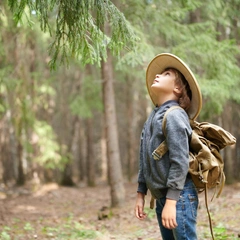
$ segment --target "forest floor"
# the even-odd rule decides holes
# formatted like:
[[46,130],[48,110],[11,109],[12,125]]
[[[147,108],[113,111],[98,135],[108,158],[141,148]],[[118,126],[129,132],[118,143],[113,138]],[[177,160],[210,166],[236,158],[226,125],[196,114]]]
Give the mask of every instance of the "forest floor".
[[[155,214],[155,212],[148,207],[149,203],[149,196],[147,197],[146,206],[148,217],[143,221],[136,219],[134,215],[134,209],[136,193],[136,184],[126,184],[126,202],[123,207],[116,209],[109,209],[110,203],[110,192],[109,187],[101,185],[94,188],[86,187],[61,187],[56,184],[52,183],[40,187],[33,192],[28,188],[0,189],[0,240],[26,240],[30,239],[45,240],[72,240],[85,239],[108,240],[146,240],[161,239]],[[225,186],[221,196],[209,203],[216,239],[225,239],[234,240],[240,239],[240,183],[229,186]],[[204,199],[204,194],[200,193],[200,205],[198,213],[198,230],[199,240],[211,239],[210,235],[208,219]],[[209,200],[213,193],[209,191]],[[105,211],[101,211],[104,207]],[[108,218],[104,218],[107,214]]]

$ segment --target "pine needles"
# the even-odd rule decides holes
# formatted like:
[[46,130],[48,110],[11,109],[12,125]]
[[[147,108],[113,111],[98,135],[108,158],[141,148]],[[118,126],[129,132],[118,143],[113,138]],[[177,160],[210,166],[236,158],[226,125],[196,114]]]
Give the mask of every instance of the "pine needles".
[[96,63],[100,66],[100,61],[106,57],[106,52],[108,48],[112,50],[113,53],[117,55],[127,46],[129,48],[133,47],[137,40],[137,38],[131,26],[127,21],[124,16],[112,2],[108,0],[38,0],[34,1],[28,0],[8,0],[8,4],[14,15],[16,22],[19,22],[28,9],[36,13],[41,25],[41,28],[44,32],[49,31],[54,40],[50,46],[50,51],[52,58],[50,62],[50,67],[55,68],[58,61],[68,64],[69,60],[74,57],[80,60],[83,64],[92,63]]

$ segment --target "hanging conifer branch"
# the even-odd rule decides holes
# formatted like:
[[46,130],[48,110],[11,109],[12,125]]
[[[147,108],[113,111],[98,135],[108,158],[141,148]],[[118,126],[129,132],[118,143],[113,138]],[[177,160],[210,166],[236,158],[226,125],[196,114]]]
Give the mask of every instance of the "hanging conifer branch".
[[[83,63],[96,63],[100,64],[101,58],[105,58],[107,48],[110,48],[115,55],[119,55],[122,50],[127,48],[132,49],[137,41],[137,38],[131,26],[124,16],[110,0],[49,0],[8,0],[8,4],[14,15],[15,20],[19,22],[26,11],[26,9],[30,9],[31,14],[34,11],[39,19],[41,28],[44,32],[48,31],[53,37],[53,41],[50,47],[50,51],[52,58],[50,65],[53,69],[55,67],[57,61],[68,63],[69,59],[73,57],[79,59]],[[103,30],[106,23],[110,24],[110,34],[108,37]],[[51,20],[56,18],[55,24],[51,25]]]

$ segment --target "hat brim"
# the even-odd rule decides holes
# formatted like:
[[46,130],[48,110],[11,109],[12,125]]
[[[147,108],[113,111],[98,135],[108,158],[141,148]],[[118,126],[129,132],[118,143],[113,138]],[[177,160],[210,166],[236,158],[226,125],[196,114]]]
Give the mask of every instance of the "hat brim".
[[174,55],[169,53],[164,53],[157,55],[149,64],[146,73],[146,83],[149,94],[152,101],[155,106],[157,105],[157,96],[152,92],[151,87],[155,78],[156,75],[161,73],[167,68],[174,68],[181,72],[183,74],[189,85],[192,93],[191,105],[187,112],[189,116],[189,118],[195,120],[199,114],[201,110],[202,106],[202,97],[201,93],[200,88],[195,77],[192,72],[189,68],[181,59]]

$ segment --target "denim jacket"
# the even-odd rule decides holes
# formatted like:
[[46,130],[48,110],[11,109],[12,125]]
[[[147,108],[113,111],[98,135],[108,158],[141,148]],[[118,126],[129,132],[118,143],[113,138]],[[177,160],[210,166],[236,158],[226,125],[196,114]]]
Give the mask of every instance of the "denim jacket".
[[178,200],[182,189],[183,189],[189,166],[189,143],[192,132],[187,113],[182,109],[176,109],[167,115],[166,124],[166,140],[169,151],[159,160],[154,160],[152,153],[158,147],[161,142],[165,140],[165,137],[162,131],[162,122],[165,112],[171,107],[179,104],[175,101],[167,101],[161,106],[154,109],[145,123],[142,131],[140,147],[140,155],[138,181],[138,191],[147,194],[148,188],[155,199],[158,199],[165,196],[171,199]]

